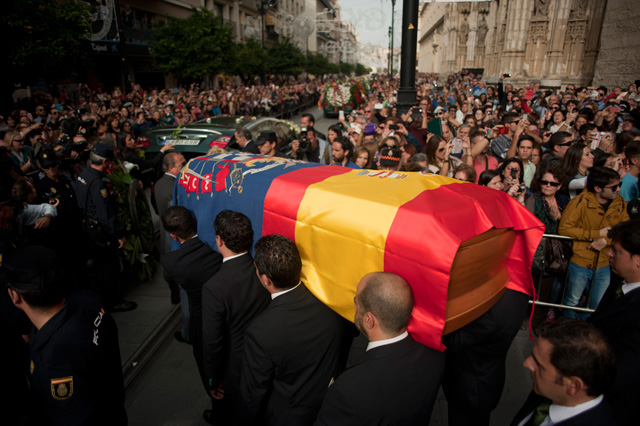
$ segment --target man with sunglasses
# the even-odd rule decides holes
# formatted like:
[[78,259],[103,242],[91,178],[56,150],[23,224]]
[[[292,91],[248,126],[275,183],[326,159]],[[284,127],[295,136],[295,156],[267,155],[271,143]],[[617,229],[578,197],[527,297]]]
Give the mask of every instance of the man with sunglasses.
[[550,153],[541,160],[540,169],[545,169],[551,167],[555,167],[562,168],[562,160],[569,147],[574,143],[574,137],[571,133],[563,131],[558,131],[553,133],[548,142],[548,150]]
[[[610,281],[610,267],[606,253],[612,245],[607,233],[611,227],[629,219],[624,199],[619,194],[620,178],[617,172],[607,167],[592,167],[587,178],[587,188],[567,204],[560,221],[558,233],[578,240],[573,243],[573,252],[568,273],[568,281],[562,305],[577,306],[584,291],[588,290],[588,307],[593,309],[597,307]],[[565,308],[562,315],[573,318],[586,319],[588,314],[576,312]]]

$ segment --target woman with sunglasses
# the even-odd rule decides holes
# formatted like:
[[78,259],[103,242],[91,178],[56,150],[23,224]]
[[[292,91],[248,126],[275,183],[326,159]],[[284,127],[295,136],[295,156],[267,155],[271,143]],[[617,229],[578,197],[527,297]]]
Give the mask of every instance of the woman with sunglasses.
[[19,167],[23,174],[27,173],[31,170],[32,166],[30,159],[30,149],[24,143],[25,138],[18,132],[7,132],[4,139],[10,150],[11,159],[16,166]]
[[569,199],[566,195],[559,191],[566,178],[562,170],[556,167],[550,167],[537,173],[532,182],[531,187],[532,194],[525,202],[525,207],[545,224],[545,233],[552,234],[556,234],[561,215],[569,201]]
[[[550,168],[540,170],[534,178],[531,185],[531,189],[533,193],[525,202],[525,207],[539,219],[545,226],[545,234],[557,234],[559,224],[562,213],[569,202],[569,198],[563,193],[560,190],[566,178],[562,170],[556,167],[548,167]],[[562,287],[562,283],[560,279],[554,279],[552,285],[549,281],[546,285],[551,284],[551,293],[548,302],[555,303],[559,302],[560,291]],[[555,318],[555,310],[549,309],[547,316],[548,319]]]

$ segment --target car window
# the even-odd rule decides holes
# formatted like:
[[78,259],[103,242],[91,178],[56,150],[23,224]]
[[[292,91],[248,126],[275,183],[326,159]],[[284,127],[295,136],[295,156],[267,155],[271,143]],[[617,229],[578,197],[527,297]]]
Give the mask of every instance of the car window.
[[258,123],[250,128],[252,135],[253,140],[257,139],[259,135],[259,132],[267,130],[275,130],[274,128],[274,124],[278,122],[276,122],[271,120],[265,120],[265,121]]
[[288,144],[291,138],[291,134],[292,132],[289,127],[285,124],[281,122],[275,124],[275,130],[277,137],[278,141],[277,146],[279,148],[283,146]]

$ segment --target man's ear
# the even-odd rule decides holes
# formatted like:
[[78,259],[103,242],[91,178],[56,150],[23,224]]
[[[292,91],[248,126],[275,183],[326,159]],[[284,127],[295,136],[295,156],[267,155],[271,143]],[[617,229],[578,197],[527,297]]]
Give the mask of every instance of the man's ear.
[[375,326],[377,322],[377,318],[370,312],[366,312],[364,315],[364,323],[367,329],[373,329]]
[[575,376],[563,377],[563,383],[565,387],[567,394],[572,397],[578,394],[584,390],[586,393],[587,387],[584,382],[580,377]]
[[14,290],[10,288],[7,289],[7,290],[10,297],[14,305],[17,306],[21,303],[22,303],[22,298],[20,294]]
[[170,237],[176,241],[178,241],[178,237],[174,234],[170,233],[170,235],[169,233]]

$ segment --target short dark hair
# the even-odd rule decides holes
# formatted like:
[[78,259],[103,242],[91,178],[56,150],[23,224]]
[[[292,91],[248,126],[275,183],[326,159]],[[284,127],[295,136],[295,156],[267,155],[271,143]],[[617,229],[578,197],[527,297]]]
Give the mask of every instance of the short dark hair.
[[250,250],[253,243],[253,231],[250,219],[245,215],[241,213],[229,210],[222,210],[216,217],[214,221],[214,227],[216,234],[232,252],[239,254]]
[[517,113],[509,112],[508,111],[502,118],[502,123],[506,125],[518,120],[519,119],[519,115]]
[[403,332],[406,328],[412,313],[414,301],[410,286],[404,278],[397,274],[386,272],[376,272],[369,274],[365,277],[366,283],[358,298],[360,304],[365,312],[371,312],[378,320],[382,331],[388,334],[398,334]]
[[595,130],[597,130],[597,125],[596,125],[593,123],[586,123],[580,127],[579,134],[581,136],[585,136],[587,133],[588,132]]
[[566,138],[571,137],[572,137],[572,134],[568,132],[562,131],[558,131],[554,133],[553,133],[548,142],[550,151],[553,152],[555,147],[556,146],[564,143]]
[[312,114],[306,113],[301,116],[301,118],[308,118],[310,123],[313,123],[312,126],[315,122],[315,118]]
[[526,134],[519,136],[517,143],[517,148],[519,148],[522,141],[530,141],[532,144],[532,148],[536,145],[536,141],[535,140],[532,136]]
[[634,141],[629,142],[625,148],[624,151],[625,157],[629,160],[633,159],[637,157],[640,157],[640,141],[632,140]]
[[640,219],[634,219],[632,220],[626,221],[614,226],[609,230],[608,235],[612,241],[619,242],[622,247],[633,255],[640,255]]
[[180,238],[185,240],[194,236],[197,232],[197,224],[194,216],[188,209],[182,206],[170,206],[162,213],[161,218],[162,224],[165,230],[171,234],[173,234]]
[[593,167],[589,170],[589,174],[587,177],[587,189],[591,192],[595,192],[595,187],[603,188],[607,185],[613,180],[620,180],[618,173],[614,170],[610,168],[606,167]]
[[553,347],[550,356],[551,363],[563,377],[580,377],[587,387],[586,392],[589,396],[599,396],[606,392],[612,384],[616,373],[615,358],[613,350],[601,331],[591,323],[574,319],[562,318],[556,321],[543,323],[537,331],[538,338],[546,339]]
[[277,234],[272,234],[263,237],[256,242],[255,247],[255,265],[259,274],[264,274],[270,279],[276,289],[281,290],[289,289],[295,287],[300,281],[302,264],[300,255],[295,243],[288,238]]
[[354,148],[352,143],[347,139],[343,138],[339,136],[333,143],[338,143],[340,144],[342,149],[346,152],[347,152],[348,150],[349,154],[345,154],[345,158],[349,158],[352,156]]

